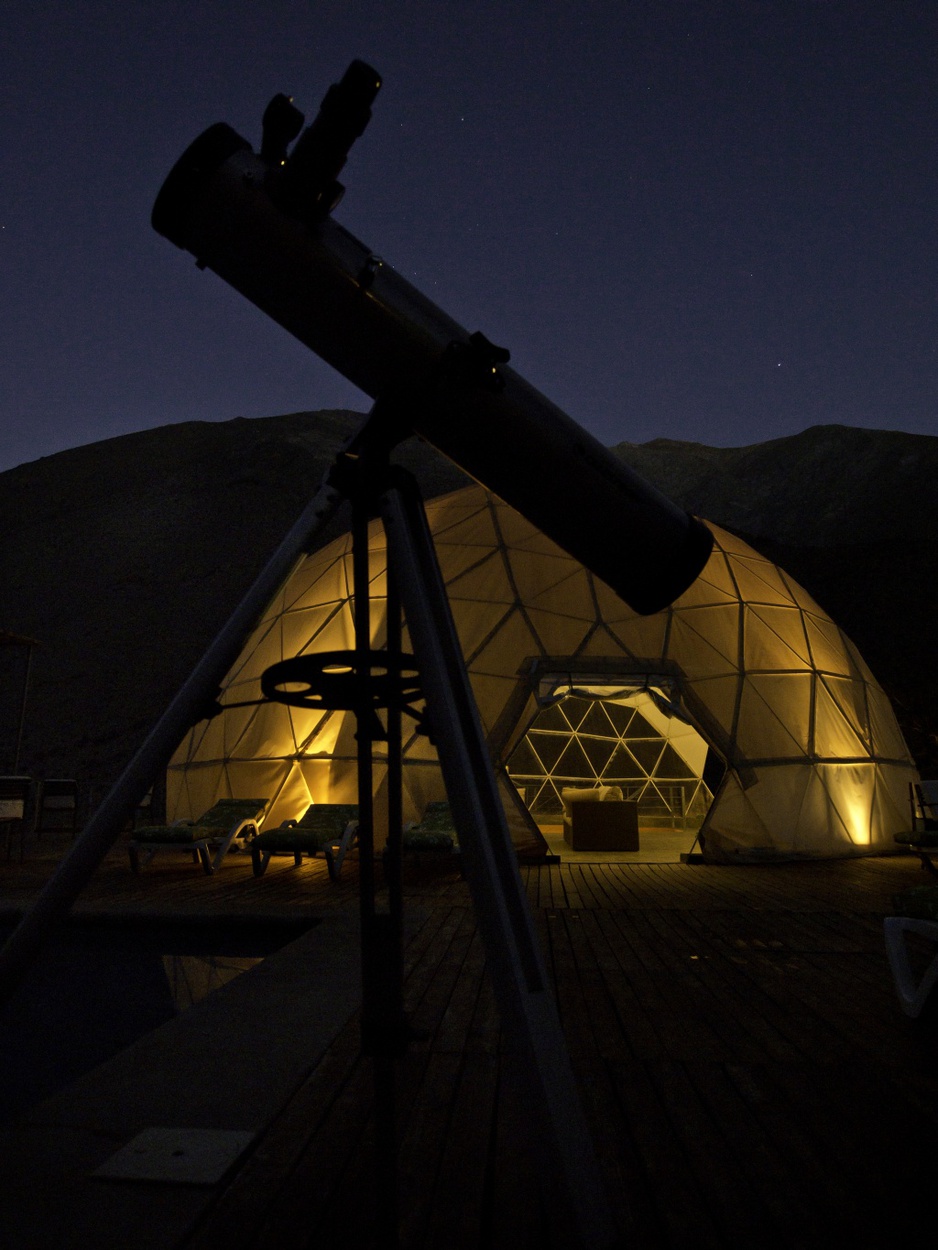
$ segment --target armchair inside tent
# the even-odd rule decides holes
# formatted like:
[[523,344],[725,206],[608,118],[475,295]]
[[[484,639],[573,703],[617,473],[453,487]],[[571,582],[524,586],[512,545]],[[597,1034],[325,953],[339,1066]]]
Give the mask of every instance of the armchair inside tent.
[[268,805],[268,799],[229,799],[219,801],[197,821],[177,821],[173,825],[144,827],[136,831],[128,846],[131,868],[135,872],[148,863],[158,851],[168,849],[184,850],[190,852],[194,862],[200,862],[206,874],[213,873],[236,840],[245,841],[256,838],[259,824]]
[[635,851],[639,850],[638,805],[637,801],[624,799],[621,786],[607,786],[585,787],[564,787],[561,792],[564,812],[563,823],[565,843],[574,851]]
[[330,878],[334,881],[338,879],[345,857],[356,841],[359,810],[356,804],[311,804],[300,820],[285,820],[279,827],[265,832],[253,840],[250,846],[254,876],[260,877],[265,872],[272,854],[283,853],[293,854],[295,867],[300,865],[304,854],[314,857],[321,853],[325,857]]

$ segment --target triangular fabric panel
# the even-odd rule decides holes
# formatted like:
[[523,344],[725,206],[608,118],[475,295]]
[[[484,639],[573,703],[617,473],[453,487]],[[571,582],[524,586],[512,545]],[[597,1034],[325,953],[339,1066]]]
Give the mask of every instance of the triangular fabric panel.
[[738,556],[732,563],[733,576],[743,601],[752,604],[794,604],[787,586],[779,576],[775,566],[762,558]]
[[726,734],[732,735],[735,727],[742,684],[740,673],[735,672],[731,675],[700,680],[694,683],[694,690],[699,696],[707,711]]
[[[865,687],[863,683],[822,673],[817,679],[816,696],[816,723],[815,754],[824,757],[832,755],[845,757],[867,755],[870,749],[870,740]],[[822,717],[828,717],[826,730],[822,725]]]
[[748,606],[744,613],[744,663],[748,672],[760,669],[802,671],[810,664],[810,655],[806,639],[802,613],[796,607]]
[[451,581],[447,581],[447,590],[451,601],[468,600],[478,603],[497,604],[509,604],[515,601],[516,595],[499,552],[493,552],[490,558],[461,574]]
[[682,668],[691,676],[704,676],[717,673],[736,672],[739,667],[739,627],[740,607],[738,603],[733,605],[690,607],[675,615],[671,626],[669,652],[675,656],[680,655]]
[[550,612],[528,606],[526,610],[526,614],[536,632],[543,654],[558,658],[576,655],[581,647],[588,631],[591,627],[591,622],[565,615],[560,612]]
[[754,674],[747,677],[743,687],[736,737],[749,759],[789,758],[806,755],[810,750],[812,674],[789,674]]
[[829,618],[820,617],[812,613],[805,613],[804,616],[813,664],[819,671],[846,676],[852,676],[851,659],[845,647],[839,630]]
[[[531,559],[528,553],[514,552],[509,560],[512,577],[520,597],[526,604],[540,597],[547,602],[551,597],[551,592],[556,590],[578,568],[571,558],[560,553],[556,557],[544,556],[537,560]],[[565,596],[558,591],[556,608],[563,612]]]
[[[738,603],[739,595],[731,573],[727,555],[718,545],[713,551],[709,560],[698,580],[685,594],[690,594],[696,602],[716,604],[727,602]],[[677,606],[683,606],[680,599]]]
[[538,642],[521,612],[516,609],[506,618],[502,620],[490,638],[469,660],[472,672],[480,674],[514,676],[521,662],[530,657],[536,657],[541,653]]

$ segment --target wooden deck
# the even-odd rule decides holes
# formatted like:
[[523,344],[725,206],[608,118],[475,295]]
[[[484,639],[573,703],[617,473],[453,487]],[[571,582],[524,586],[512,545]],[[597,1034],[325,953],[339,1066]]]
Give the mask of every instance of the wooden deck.
[[[881,923],[893,892],[922,882],[917,859],[889,857],[831,863],[749,866],[566,864],[522,870],[551,975],[570,1052],[624,1245],[640,1247],[893,1247],[933,1237],[932,1144],[938,1132],[938,1028],[930,1021],[909,1022],[899,1011],[885,961]],[[538,1192],[525,1111],[512,1080],[465,884],[442,862],[407,867],[407,901],[413,920],[407,950],[407,1010],[418,1036],[399,1065],[401,1243],[406,1249],[452,1247],[522,1250],[553,1246],[551,1217]],[[269,1120],[253,1151],[228,1183],[208,1193],[184,1233],[164,1242],[142,1235],[140,1242],[188,1250],[373,1246],[373,1138],[371,1062],[360,1056],[357,1020],[353,1017]],[[357,877],[352,862],[336,888],[320,863],[297,870],[277,862],[256,882],[246,861],[230,860],[210,879],[182,861],[159,861],[137,879],[115,852],[86,892],[79,909],[85,916],[214,916],[225,922],[252,915],[323,914],[353,904]],[[34,890],[42,869],[28,864],[0,875],[0,908],[16,909]]]

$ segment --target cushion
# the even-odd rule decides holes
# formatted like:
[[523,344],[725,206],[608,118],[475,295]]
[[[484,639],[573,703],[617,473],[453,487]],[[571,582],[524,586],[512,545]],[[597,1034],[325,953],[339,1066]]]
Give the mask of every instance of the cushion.
[[199,826],[227,832],[234,825],[246,820],[256,820],[260,818],[267,806],[267,799],[228,799],[219,801],[197,821]]
[[453,850],[458,844],[449,801],[444,800],[427,803],[422,820],[403,833],[403,847],[408,850]]
[[253,845],[262,851],[284,850],[289,851],[299,851],[315,854],[325,846],[336,842],[341,835],[337,835],[331,830],[312,830],[294,826],[274,829],[261,834],[255,839]]
[[312,804],[297,822],[298,828],[319,832],[333,831],[333,836],[340,838],[349,823],[358,820],[359,813],[358,804]]
[[298,851],[315,854],[325,846],[341,839],[348,825],[358,820],[358,806],[351,804],[312,804],[295,824],[267,830],[255,840],[256,846],[263,851],[281,850]]
[[186,844],[207,839],[223,839],[233,826],[247,820],[259,820],[268,804],[266,799],[229,799],[217,802],[197,823],[168,826],[146,826],[135,830],[132,836],[133,841],[169,844]]
[[449,834],[454,834],[453,820],[449,801],[435,801],[427,804],[423,817],[413,828],[422,832],[441,832]]
[[413,851],[452,851],[456,843],[453,835],[445,832],[425,830],[417,827],[405,832],[403,836],[403,845],[406,850]]
[[623,795],[621,786],[597,786],[592,788],[578,787],[564,787],[561,791],[561,797],[564,807],[565,817],[569,817],[570,805],[575,802],[588,801],[622,801]]
[[210,827],[191,825],[143,827],[134,831],[132,838],[133,842],[144,843],[149,842],[167,844],[178,844],[182,845],[212,838],[217,836],[217,830]]

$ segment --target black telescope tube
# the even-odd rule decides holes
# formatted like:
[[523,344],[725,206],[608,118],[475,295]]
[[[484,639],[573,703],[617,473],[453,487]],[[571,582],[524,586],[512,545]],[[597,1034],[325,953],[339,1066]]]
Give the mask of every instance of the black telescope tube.
[[580,426],[509,368],[485,371],[475,378],[446,366],[451,344],[466,345],[465,359],[472,360],[469,333],[333,220],[302,221],[276,205],[268,191],[270,169],[231,128],[220,122],[196,138],[171,171],[154,203],[153,228],[211,269],[370,396],[397,404],[406,425],[516,510],[609,585],[639,613],[653,613],[673,602],[696,578],[707,561],[713,541],[709,530],[629,469]]

